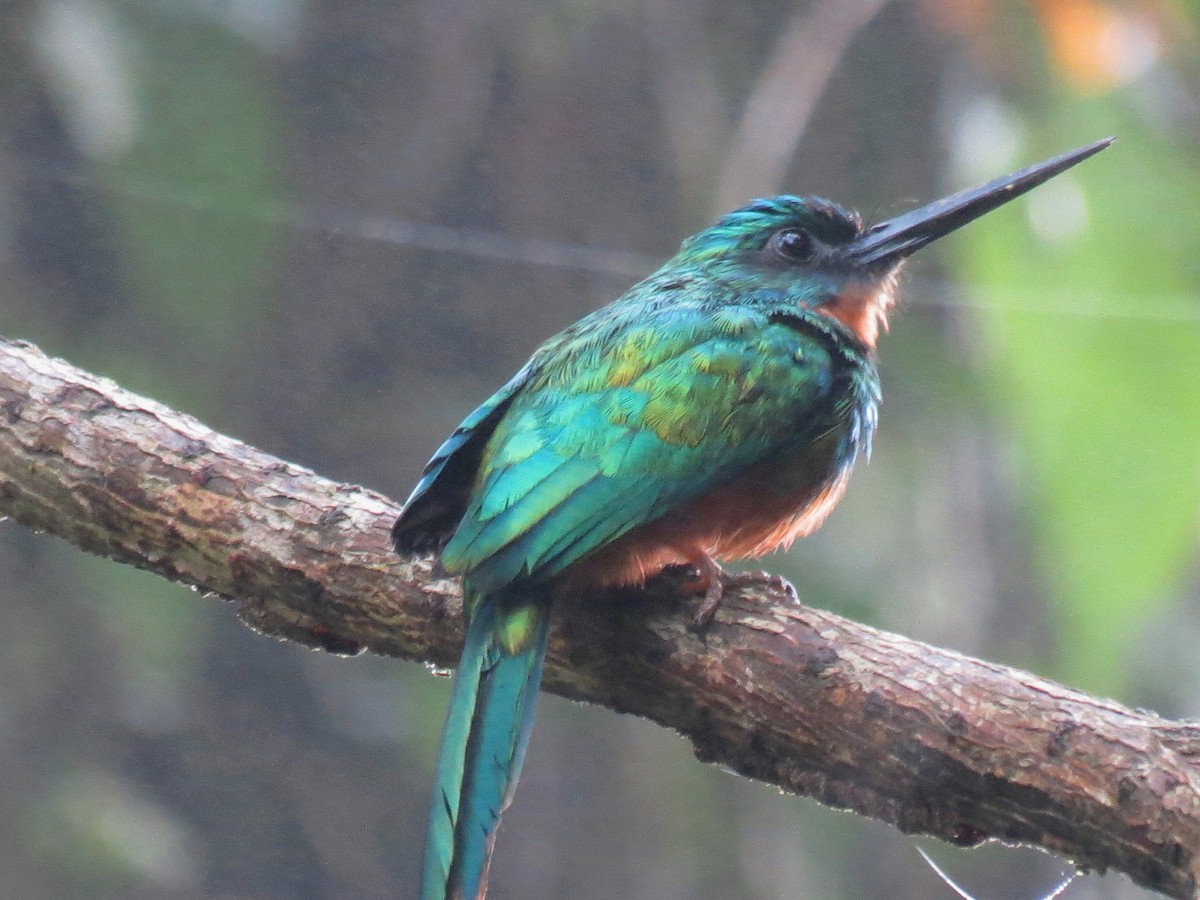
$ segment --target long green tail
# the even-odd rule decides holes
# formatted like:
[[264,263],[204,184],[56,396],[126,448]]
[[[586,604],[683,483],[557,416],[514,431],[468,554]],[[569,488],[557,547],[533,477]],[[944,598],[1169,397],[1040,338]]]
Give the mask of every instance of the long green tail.
[[475,605],[468,624],[462,657],[454,679],[452,696],[438,760],[424,855],[421,900],[477,900],[486,889],[487,873],[499,817],[508,803],[519,774],[532,725],[548,637],[548,600],[542,596],[523,596],[519,599],[503,595],[486,597]]

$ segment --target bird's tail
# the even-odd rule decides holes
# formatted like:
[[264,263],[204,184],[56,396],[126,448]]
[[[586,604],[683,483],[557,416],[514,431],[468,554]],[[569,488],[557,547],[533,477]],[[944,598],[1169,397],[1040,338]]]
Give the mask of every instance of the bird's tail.
[[467,626],[463,654],[453,682],[451,702],[440,748],[424,854],[421,900],[476,900],[484,895],[496,826],[516,784],[532,726],[548,637],[549,596],[525,591],[519,598],[503,594],[483,597],[476,603]]

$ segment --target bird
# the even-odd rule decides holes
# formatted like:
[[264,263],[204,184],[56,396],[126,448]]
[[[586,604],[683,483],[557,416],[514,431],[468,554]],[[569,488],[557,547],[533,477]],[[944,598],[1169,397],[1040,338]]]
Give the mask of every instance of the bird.
[[599,587],[639,585],[671,566],[687,567],[700,602],[692,627],[708,628],[724,591],[758,575],[730,575],[721,563],[764,556],[815,530],[840,500],[856,460],[869,454],[882,393],[874,354],[897,298],[899,271],[910,254],[1108,147],[1109,137],[874,225],[836,203],[814,196],[782,195],[753,201],[685,240],[677,254],[625,294],[548,339],[516,374],[464,420],[434,454],[392,528],[392,544],[401,554],[439,553],[443,571],[463,578],[465,636],[436,767],[422,869],[421,900],[478,900],[484,896],[498,821],[512,796],[530,737],[555,598]]

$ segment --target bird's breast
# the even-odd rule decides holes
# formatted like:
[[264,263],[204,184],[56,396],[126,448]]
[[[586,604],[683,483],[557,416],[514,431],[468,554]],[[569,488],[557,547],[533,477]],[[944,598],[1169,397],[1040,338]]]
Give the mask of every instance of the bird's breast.
[[789,546],[795,539],[808,535],[820,525],[844,494],[853,459],[846,457],[844,436],[835,428],[819,438],[751,466],[733,480],[708,491],[658,519],[638,526],[574,565],[568,581],[573,584],[638,585],[671,564],[694,564],[705,557],[723,561],[755,558]]

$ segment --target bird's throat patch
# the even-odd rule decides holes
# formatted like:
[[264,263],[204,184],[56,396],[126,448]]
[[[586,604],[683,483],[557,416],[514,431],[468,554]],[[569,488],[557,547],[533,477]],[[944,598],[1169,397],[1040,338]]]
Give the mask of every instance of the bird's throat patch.
[[855,334],[864,345],[871,349],[875,349],[880,333],[888,329],[888,315],[895,302],[894,285],[890,278],[883,283],[850,284],[829,301],[817,307],[817,311],[840,322]]

